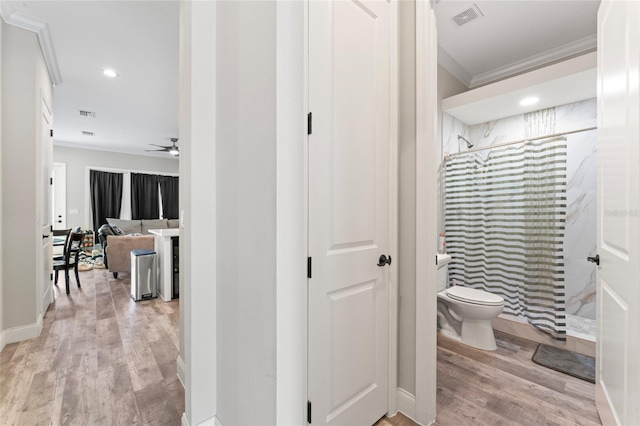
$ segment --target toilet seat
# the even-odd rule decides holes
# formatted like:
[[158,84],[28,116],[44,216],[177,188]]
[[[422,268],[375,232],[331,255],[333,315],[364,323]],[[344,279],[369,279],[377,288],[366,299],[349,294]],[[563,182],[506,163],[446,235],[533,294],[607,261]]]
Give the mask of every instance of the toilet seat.
[[504,299],[497,295],[481,290],[460,286],[453,286],[446,289],[445,292],[451,299],[457,300],[463,302],[479,305],[496,306],[504,305]]

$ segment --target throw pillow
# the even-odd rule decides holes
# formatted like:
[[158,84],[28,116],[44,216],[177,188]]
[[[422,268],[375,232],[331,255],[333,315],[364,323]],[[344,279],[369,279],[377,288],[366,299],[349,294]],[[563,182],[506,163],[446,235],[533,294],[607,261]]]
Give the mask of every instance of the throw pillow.
[[106,218],[107,222],[111,225],[117,226],[126,234],[130,234],[135,232],[142,233],[141,226],[141,220],[126,220],[122,219]]
[[125,235],[124,231],[119,228],[119,227],[115,225],[111,225],[111,229],[113,230],[115,236],[116,235],[121,236]]

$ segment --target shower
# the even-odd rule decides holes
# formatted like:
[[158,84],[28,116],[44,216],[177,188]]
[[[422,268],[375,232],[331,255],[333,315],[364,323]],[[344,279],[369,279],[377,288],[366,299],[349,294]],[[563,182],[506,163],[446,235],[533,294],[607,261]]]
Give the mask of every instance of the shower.
[[468,148],[472,148],[474,145],[474,144],[467,140],[467,139],[460,135],[458,135],[458,142],[462,141],[466,142]]

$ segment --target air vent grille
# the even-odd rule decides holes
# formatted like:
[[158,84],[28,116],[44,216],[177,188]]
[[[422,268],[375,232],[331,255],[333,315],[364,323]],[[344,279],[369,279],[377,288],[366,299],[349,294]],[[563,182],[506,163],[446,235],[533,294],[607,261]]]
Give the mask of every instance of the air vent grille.
[[82,135],[87,136],[95,136],[95,133],[90,131],[82,131]]
[[477,5],[474,4],[473,7],[463,11],[452,18],[455,23],[459,26],[466,24],[484,15],[480,10]]
[[79,113],[81,117],[94,118],[96,118],[96,113],[91,111],[79,110]]

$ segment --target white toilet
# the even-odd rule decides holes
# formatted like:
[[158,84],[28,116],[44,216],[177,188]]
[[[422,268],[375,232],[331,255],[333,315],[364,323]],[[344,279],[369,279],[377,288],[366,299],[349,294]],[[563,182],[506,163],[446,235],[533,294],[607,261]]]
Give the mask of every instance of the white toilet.
[[438,290],[437,301],[438,322],[440,326],[440,332],[445,336],[472,347],[485,350],[496,350],[496,344],[491,321],[502,312],[504,305],[504,299],[497,295],[484,291],[456,285],[447,288],[448,274],[448,264],[451,260],[451,256],[446,254],[437,254],[437,280]]

